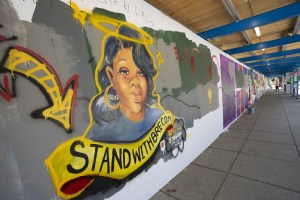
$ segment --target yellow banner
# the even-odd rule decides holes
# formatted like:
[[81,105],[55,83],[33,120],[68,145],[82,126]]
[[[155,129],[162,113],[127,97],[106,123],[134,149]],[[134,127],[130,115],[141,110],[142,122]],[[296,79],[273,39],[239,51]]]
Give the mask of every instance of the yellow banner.
[[74,138],[60,145],[49,157],[45,162],[56,188],[58,195],[64,198],[72,198],[78,196],[87,187],[93,182],[93,177],[98,176],[121,180],[125,178],[144,165],[154,153],[159,145],[162,138],[168,127],[174,123],[175,118],[171,112],[165,112],[158,120],[152,128],[144,137],[137,141],[130,143],[106,143],[94,141],[86,138],[80,137]]

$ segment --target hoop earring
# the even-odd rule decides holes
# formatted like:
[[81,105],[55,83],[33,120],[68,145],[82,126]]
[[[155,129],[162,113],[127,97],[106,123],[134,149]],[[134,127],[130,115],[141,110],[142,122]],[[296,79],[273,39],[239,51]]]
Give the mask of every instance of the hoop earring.
[[[117,110],[119,108],[120,104],[118,96],[116,95],[110,94],[115,97],[108,97],[109,94],[110,96],[109,91],[109,90],[114,86],[110,85],[105,89],[104,96],[104,100],[109,109],[113,110]],[[117,101],[117,103],[116,104],[112,104],[112,101]]]

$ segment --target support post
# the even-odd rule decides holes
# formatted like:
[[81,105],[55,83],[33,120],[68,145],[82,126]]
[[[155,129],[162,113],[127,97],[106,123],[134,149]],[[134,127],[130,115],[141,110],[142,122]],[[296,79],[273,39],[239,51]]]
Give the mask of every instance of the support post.
[[290,73],[290,96],[292,93],[292,73]]
[[299,68],[297,68],[296,77],[296,89],[295,87],[296,93],[296,99],[299,99],[298,94],[299,80]]

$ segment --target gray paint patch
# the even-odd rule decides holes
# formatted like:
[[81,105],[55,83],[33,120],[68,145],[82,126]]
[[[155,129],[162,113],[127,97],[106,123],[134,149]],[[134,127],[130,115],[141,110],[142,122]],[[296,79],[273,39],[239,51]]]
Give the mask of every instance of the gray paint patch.
[[22,183],[18,165],[13,149],[11,145],[7,145],[3,142],[0,142],[0,177],[2,181],[0,183],[0,187],[1,199],[14,199],[23,200],[28,199],[28,197],[24,191],[24,188]]
[[[153,55],[156,59],[156,63],[158,64],[157,52],[158,53],[159,51],[164,62],[160,64],[162,65],[157,65],[158,69],[158,76],[156,80],[155,79],[156,87],[156,92],[158,93],[162,93],[164,88],[171,90],[174,88],[178,88],[182,85],[180,73],[179,64],[176,58],[174,51],[175,44],[173,43],[169,45],[166,44],[163,40],[164,39],[159,39],[154,42],[157,44],[149,46],[151,51],[152,51]],[[170,73],[172,73],[172,76],[170,76]]]
[[[23,22],[19,21],[13,8],[9,7],[10,5],[7,0],[0,2],[1,23],[3,27],[0,29],[2,35],[8,36],[14,34],[18,36],[17,40],[1,43],[1,47],[0,55],[2,60],[3,54],[8,46],[19,45],[32,51],[36,54],[42,57],[53,66],[59,77],[64,88],[71,76],[75,74],[79,75],[79,80],[77,94],[77,104],[74,110],[74,130],[71,134],[67,134],[64,129],[49,120],[41,119],[34,119],[30,115],[34,110],[48,106],[48,102],[40,89],[27,78],[14,74],[16,78],[16,97],[9,102],[0,98],[0,170],[0,175],[4,181],[0,185],[0,195],[5,199],[58,199],[50,176],[44,164],[45,159],[54,151],[56,147],[65,141],[83,134],[89,123],[88,107],[89,101],[96,92],[93,76],[93,72],[90,67],[85,38],[81,25],[73,19],[71,11],[63,9],[57,6],[60,2],[52,1],[52,8],[48,1],[38,1],[34,16],[33,23]],[[11,77],[9,77],[9,85],[11,82]],[[0,74],[2,80],[3,74]]]

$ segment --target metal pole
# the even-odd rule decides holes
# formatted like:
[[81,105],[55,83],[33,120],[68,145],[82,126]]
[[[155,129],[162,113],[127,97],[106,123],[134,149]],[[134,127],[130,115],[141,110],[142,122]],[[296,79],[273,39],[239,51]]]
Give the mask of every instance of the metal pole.
[[299,82],[298,84],[299,80],[299,73],[298,75],[299,70],[297,67],[296,78],[296,82],[297,80],[296,85],[296,99],[299,99],[298,94],[298,90]]
[[295,82],[295,75],[293,71],[292,84],[292,97],[296,96],[295,95],[295,90],[294,86]]
[[292,93],[292,73],[290,73],[290,96]]

